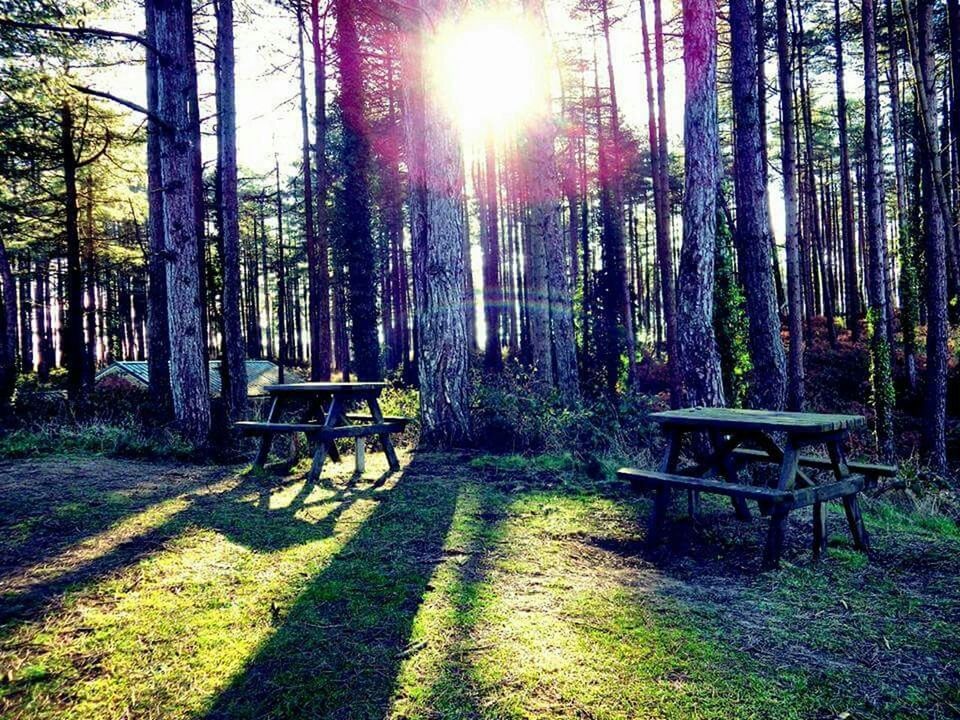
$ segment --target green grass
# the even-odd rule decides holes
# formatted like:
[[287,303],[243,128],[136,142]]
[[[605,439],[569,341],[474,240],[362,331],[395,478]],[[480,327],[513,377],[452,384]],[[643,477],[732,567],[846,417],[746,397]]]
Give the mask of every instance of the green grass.
[[112,457],[186,459],[195,453],[194,448],[172,433],[147,434],[135,427],[93,423],[85,425],[67,426],[53,426],[32,430],[16,430],[0,435],[0,458],[13,459],[69,454],[96,454]]
[[[644,549],[643,525],[649,505],[604,479],[589,481],[569,457],[417,455],[400,474],[383,478],[382,456],[371,453],[364,478],[351,478],[349,463],[327,466],[334,475],[315,487],[304,484],[302,465],[289,476],[199,469],[178,480],[176,468],[103,460],[83,476],[89,487],[62,499],[56,462],[31,467],[24,480],[48,510],[38,515],[10,503],[3,531],[26,524],[30,543],[0,545],[18,560],[0,583],[0,716],[7,718],[497,718],[658,718],[697,719],[854,717],[859,718],[951,717],[958,712],[960,538],[955,525],[874,502],[866,508],[876,554],[870,561],[851,549],[838,512],[830,513],[831,549],[823,563],[812,564],[805,548],[795,543],[782,572],[757,573],[764,525],[727,522],[730,506],[715,502],[693,541],[651,554]],[[165,472],[149,495],[123,488]],[[64,537],[43,538],[48,522]],[[8,492],[18,488],[13,473],[3,481]]]

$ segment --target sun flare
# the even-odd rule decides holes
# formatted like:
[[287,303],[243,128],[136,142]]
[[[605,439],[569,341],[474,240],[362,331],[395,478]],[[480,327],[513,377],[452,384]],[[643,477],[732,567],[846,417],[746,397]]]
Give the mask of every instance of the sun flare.
[[444,108],[454,118],[466,138],[479,138],[488,133],[499,135],[523,125],[541,109],[546,85],[549,81],[549,49],[540,32],[521,14],[505,11],[487,11],[472,14],[449,25],[438,34],[438,40],[431,49],[428,60],[433,82],[433,92],[437,93]]

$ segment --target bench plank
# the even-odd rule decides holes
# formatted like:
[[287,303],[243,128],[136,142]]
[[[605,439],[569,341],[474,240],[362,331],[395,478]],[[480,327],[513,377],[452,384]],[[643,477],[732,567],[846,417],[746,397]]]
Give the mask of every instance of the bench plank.
[[[370,422],[374,420],[370,414],[352,413],[344,416],[347,420],[353,421]],[[412,418],[400,416],[385,416],[381,419],[385,422],[398,423],[406,425],[412,422]]]
[[673,474],[627,468],[617,470],[617,477],[627,480],[635,487],[640,486],[655,488],[666,486],[681,489],[698,491],[757,500],[765,500],[776,503],[793,503],[794,491],[783,490],[691,477]]
[[[863,462],[848,462],[848,468],[853,473],[874,476],[895,477],[899,469],[895,466]],[[751,461],[779,464],[779,460],[770,456],[766,451],[746,448],[738,448],[732,452],[735,458]],[[801,466],[810,467],[825,470],[832,470],[832,465],[830,459],[809,455],[800,455],[799,462]]]
[[235,424],[237,428],[246,433],[259,435],[270,434],[279,434],[301,432],[310,434],[321,439],[332,439],[354,437],[364,437],[387,433],[395,433],[402,432],[404,428],[404,423],[396,422],[388,422],[373,424],[326,427],[318,423],[276,423],[243,421]]

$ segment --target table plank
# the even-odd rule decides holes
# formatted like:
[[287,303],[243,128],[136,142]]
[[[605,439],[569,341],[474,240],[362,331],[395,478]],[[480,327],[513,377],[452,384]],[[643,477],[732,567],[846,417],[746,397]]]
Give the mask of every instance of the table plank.
[[268,385],[265,389],[269,394],[308,394],[341,392],[346,393],[380,391],[387,387],[387,383],[383,382],[305,382],[301,383]]
[[706,429],[710,428],[726,430],[756,430],[768,432],[783,431],[801,433],[824,433],[866,427],[865,417],[858,415],[850,415],[723,408],[713,408],[699,407],[659,412],[651,415],[652,420],[663,425],[681,426]]

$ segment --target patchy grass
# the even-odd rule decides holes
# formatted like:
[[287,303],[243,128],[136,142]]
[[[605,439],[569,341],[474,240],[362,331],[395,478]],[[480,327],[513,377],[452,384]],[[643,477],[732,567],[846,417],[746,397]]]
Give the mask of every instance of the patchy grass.
[[69,454],[94,454],[116,457],[147,459],[186,459],[195,453],[195,448],[172,432],[147,433],[133,425],[89,423],[63,426],[49,425],[34,429],[19,429],[0,435],[0,458],[14,459]]
[[695,527],[679,519],[663,548],[647,551],[643,529],[648,501],[630,495],[601,472],[591,481],[570,457],[406,455],[402,473],[387,475],[380,454],[370,454],[366,475],[353,478],[348,463],[328,465],[327,478],[315,486],[303,482],[303,465],[288,476],[99,459],[9,461],[0,467],[0,716],[7,718],[701,718],[947,718],[960,713],[960,533],[954,523],[871,501],[865,509],[875,548],[870,560],[851,549],[840,512],[830,512],[831,550],[819,565],[809,560],[809,517],[793,519],[785,570],[758,573],[765,523],[736,523],[725,503],[709,500],[705,517]]

